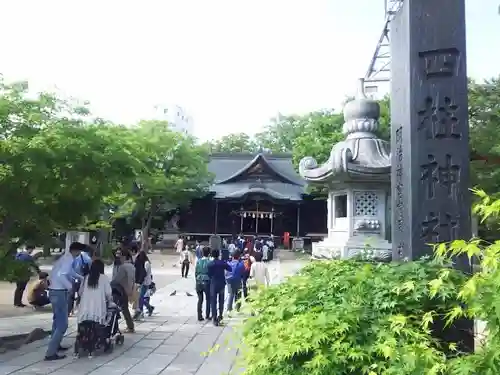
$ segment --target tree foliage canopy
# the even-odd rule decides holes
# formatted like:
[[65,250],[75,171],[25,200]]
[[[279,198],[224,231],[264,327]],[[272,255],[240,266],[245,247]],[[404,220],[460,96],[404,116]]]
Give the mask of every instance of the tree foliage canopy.
[[[101,119],[92,118],[86,104],[64,99],[57,95],[48,93],[33,94],[25,82],[9,84],[0,80],[0,184],[0,252],[7,254],[21,243],[43,244],[55,230],[66,230],[82,228],[92,222],[96,223],[110,206],[121,209],[130,203],[145,210],[167,202],[175,205],[184,203],[205,191],[210,181],[205,150],[196,144],[195,140],[170,131],[166,122],[150,121],[141,122],[136,126],[129,127],[108,123]],[[139,186],[140,194],[134,192],[133,186]]]
[[237,153],[254,152],[258,150],[258,146],[255,140],[251,138],[248,134],[244,133],[233,133],[224,136],[217,140],[211,141],[209,144],[209,148],[211,152],[224,153]]
[[134,146],[134,140],[125,128],[96,122],[88,117],[87,108],[49,94],[29,95],[28,85],[24,83],[8,84],[0,81],[0,152],[2,163],[0,167],[0,219],[2,227],[0,240],[4,243],[14,237],[29,237],[44,233],[48,234],[56,228],[69,228],[82,224],[87,217],[93,217],[98,211],[103,197],[132,182],[138,171],[142,169],[142,163],[130,153]]
[[206,193],[212,181],[213,177],[207,169],[208,155],[206,148],[197,144],[193,138],[170,130],[166,121],[140,121],[132,130],[137,139],[141,140],[136,151],[146,168],[136,176],[135,183],[136,189],[125,189],[113,197],[113,204],[119,207],[117,216],[124,216],[132,214],[142,222],[143,240],[147,238],[153,218],[160,212],[186,205],[193,199]]
[[499,165],[500,157],[500,77],[480,83],[471,80],[469,83],[469,108],[470,142],[472,151],[477,155],[481,155],[488,160],[474,161],[472,164],[471,182],[472,186],[479,186],[490,194],[497,194],[500,181],[500,169]]
[[[263,131],[252,138],[244,134],[230,135],[216,141],[217,149],[233,152],[239,150],[254,152],[260,147],[270,152],[291,152],[296,166],[304,156],[313,156],[321,163],[328,159],[333,144],[344,139],[342,132],[343,117],[340,112],[332,110],[324,110],[301,115],[283,116],[273,120]],[[491,194],[495,194],[500,183],[500,170],[498,166],[500,158],[500,77],[483,82],[469,81],[469,108],[470,142],[473,153],[485,156],[491,162],[479,161],[472,161],[471,186],[480,186]],[[381,109],[381,116],[379,122],[379,136],[383,139],[390,140],[390,101],[388,96],[380,101]],[[235,142],[238,138],[238,147],[231,147]]]

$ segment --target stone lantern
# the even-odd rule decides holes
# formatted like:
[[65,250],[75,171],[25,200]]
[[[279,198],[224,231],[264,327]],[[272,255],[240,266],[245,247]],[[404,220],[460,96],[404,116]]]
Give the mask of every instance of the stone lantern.
[[343,132],[346,136],[345,140],[333,145],[328,161],[319,166],[314,158],[306,157],[301,160],[299,167],[300,175],[310,183],[319,183],[328,186],[327,213],[328,236],[323,241],[313,244],[312,258],[323,259],[349,258],[358,255],[381,260],[392,260],[392,248],[388,240],[390,233],[390,189],[391,165],[390,144],[376,136],[380,114],[380,105],[375,101],[367,98],[364,93],[362,80],[356,100],[348,102],[344,108],[344,119]]

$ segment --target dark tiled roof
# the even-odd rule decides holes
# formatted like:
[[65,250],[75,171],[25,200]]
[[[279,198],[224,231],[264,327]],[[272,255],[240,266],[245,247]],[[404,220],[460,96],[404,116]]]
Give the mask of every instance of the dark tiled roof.
[[[304,180],[298,175],[292,163],[292,158],[290,154],[260,154],[238,153],[231,154],[223,153],[219,153],[211,155],[211,157],[208,168],[215,176],[215,182],[211,189],[216,198],[237,198],[249,193],[264,193],[268,194],[275,199],[300,200],[305,192],[306,184]],[[243,172],[258,158],[262,158],[271,168],[275,172],[281,176],[283,180],[289,182],[264,182],[257,184],[255,182],[239,181],[234,177]],[[229,179],[235,182],[226,182]]]

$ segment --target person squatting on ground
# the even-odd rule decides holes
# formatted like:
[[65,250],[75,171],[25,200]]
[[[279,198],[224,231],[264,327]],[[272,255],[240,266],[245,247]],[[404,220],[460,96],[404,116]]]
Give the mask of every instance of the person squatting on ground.
[[226,282],[228,286],[228,293],[229,293],[227,305],[227,310],[230,315],[233,309],[233,304],[235,304],[236,310],[239,311],[241,304],[240,299],[241,297],[242,281],[245,271],[245,267],[243,262],[240,258],[240,252],[236,250],[233,255],[232,260],[228,263],[232,270],[226,272]]
[[129,305],[130,299],[134,297],[135,281],[135,268],[132,262],[132,256],[130,252],[124,249],[116,251],[115,256],[119,261],[113,276],[111,283],[113,288],[117,288],[120,292],[121,297],[119,303],[122,310],[122,313],[127,326],[127,332],[134,333],[134,323],[130,312]]
[[53,312],[53,316],[52,333],[45,356],[45,360],[49,361],[62,359],[66,357],[57,353],[69,349],[61,346],[61,342],[68,327],[68,297],[70,292],[73,288],[73,280],[76,276],[73,266],[74,259],[81,254],[82,244],[78,242],[73,242],[68,249],[54,264],[49,281],[49,297]]
[[210,307],[211,303],[210,298],[210,278],[208,272],[208,267],[211,262],[210,257],[210,253],[211,249],[208,247],[204,247],[202,251],[202,257],[197,261],[195,269],[196,289],[197,294],[198,298],[197,307],[197,314],[199,322],[204,320],[202,313],[202,306],[205,298],[205,306],[206,304],[205,313],[205,317],[207,320],[211,319],[210,314]]
[[44,272],[40,272],[38,276],[39,276],[38,280],[32,283],[28,288],[28,301],[33,308],[38,309],[50,304],[50,301],[48,295],[49,280],[48,279],[48,273]]
[[226,271],[231,272],[232,270],[230,265],[226,261],[219,259],[220,253],[218,249],[214,249],[212,252],[212,257],[213,259],[208,266],[208,273],[210,280],[210,290],[211,312],[214,325],[220,325],[223,317],[224,305],[224,298],[226,282],[225,273]]
[[144,307],[146,307],[148,311],[148,316],[151,316],[153,314],[154,306],[150,305],[149,301],[146,297],[146,295],[151,286],[152,282],[152,272],[151,263],[145,251],[140,251],[135,260],[135,283],[140,285],[138,304],[137,309],[134,315],[134,319],[138,319],[142,317],[143,313]]
[[[30,274],[28,273],[23,277],[16,281],[16,287],[14,293],[14,306],[19,307],[25,307],[22,301],[22,298],[30,278]],[[39,274],[40,270],[31,254],[35,248],[31,246],[27,246],[26,248],[16,254],[15,259],[16,261],[25,263],[32,269],[34,269]]]

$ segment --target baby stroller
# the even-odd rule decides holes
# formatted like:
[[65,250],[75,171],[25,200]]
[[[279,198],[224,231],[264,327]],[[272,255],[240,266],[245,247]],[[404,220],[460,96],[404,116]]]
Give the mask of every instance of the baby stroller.
[[74,346],[74,356],[79,358],[82,350],[87,352],[89,357],[92,357],[92,354],[102,349],[104,353],[108,353],[112,351],[115,345],[122,345],[124,342],[124,336],[120,330],[119,323],[121,317],[119,303],[121,296],[122,296],[119,290],[112,289],[113,303],[108,306],[106,320],[106,324],[103,325],[93,321],[84,321],[78,324],[78,331]]

